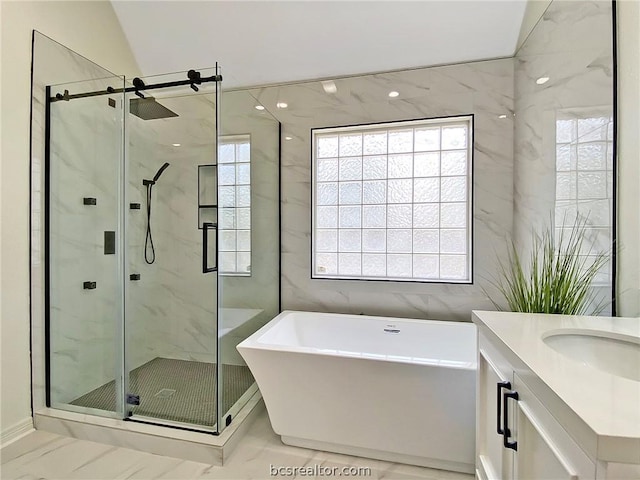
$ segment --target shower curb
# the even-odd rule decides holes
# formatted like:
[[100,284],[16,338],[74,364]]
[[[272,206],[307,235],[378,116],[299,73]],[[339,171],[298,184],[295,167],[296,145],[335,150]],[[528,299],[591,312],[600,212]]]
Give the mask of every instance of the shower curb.
[[202,432],[197,432],[127,421],[48,408],[37,411],[34,416],[35,430],[41,430],[78,439],[85,440],[177,458],[213,465],[221,466],[240,442],[253,422],[266,409],[261,395],[258,390],[238,413],[231,424],[219,435]]

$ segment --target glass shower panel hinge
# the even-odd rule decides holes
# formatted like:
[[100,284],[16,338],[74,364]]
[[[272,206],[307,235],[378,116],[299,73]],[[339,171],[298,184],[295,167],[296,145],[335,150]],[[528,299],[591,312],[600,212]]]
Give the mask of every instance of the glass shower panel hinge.
[[141,396],[129,393],[126,396],[126,403],[129,405],[140,405],[140,397]]

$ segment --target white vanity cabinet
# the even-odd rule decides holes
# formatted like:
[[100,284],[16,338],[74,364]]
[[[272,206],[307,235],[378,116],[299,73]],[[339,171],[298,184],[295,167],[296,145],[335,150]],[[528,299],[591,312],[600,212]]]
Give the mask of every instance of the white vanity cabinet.
[[484,335],[480,333],[479,340],[476,459],[476,475],[481,480],[579,480],[596,478],[596,466],[573,440],[516,372],[518,368],[511,364]]
[[[484,480],[640,480],[640,382],[596,368],[587,363],[572,359],[548,346],[543,339],[551,335],[566,334],[625,336],[640,344],[640,319],[616,317],[591,317],[493,312],[473,312],[473,321],[478,329],[476,456],[476,478]],[[585,358],[589,358],[588,345],[585,349]]]
[[573,480],[596,479],[596,466],[574,441],[534,394],[522,381],[517,374],[514,374],[513,391],[513,400],[507,397],[507,411],[513,411],[513,417],[509,416],[507,423],[511,424],[513,418],[513,430],[515,434],[516,450],[514,455],[513,478],[518,479],[535,479],[539,480],[552,479]]
[[476,476],[483,480],[510,480],[513,476],[513,451],[505,448],[502,432],[503,425],[502,404],[502,394],[505,389],[510,390],[513,380],[513,371],[511,367],[504,359],[491,345],[485,342],[479,342],[478,357],[478,368],[476,426]]

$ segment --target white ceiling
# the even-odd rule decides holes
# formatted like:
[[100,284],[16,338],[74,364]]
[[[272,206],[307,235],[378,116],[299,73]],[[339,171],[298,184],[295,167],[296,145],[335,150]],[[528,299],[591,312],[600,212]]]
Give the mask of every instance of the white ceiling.
[[219,62],[222,67],[226,87],[249,86],[366,73],[509,56],[514,54],[527,0],[479,1],[461,1],[451,0],[429,1],[129,1],[111,0],[142,73],[148,75],[206,67]]

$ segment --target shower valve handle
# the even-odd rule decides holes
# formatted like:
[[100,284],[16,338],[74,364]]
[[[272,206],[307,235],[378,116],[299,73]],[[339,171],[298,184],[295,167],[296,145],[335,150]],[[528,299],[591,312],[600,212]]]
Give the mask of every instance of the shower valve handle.
[[202,244],[203,250],[203,259],[202,272],[204,274],[217,271],[217,250],[216,253],[216,266],[210,267],[208,263],[209,261],[208,255],[209,247],[209,230],[213,230],[217,233],[217,224],[209,222],[203,222],[202,226],[203,238]]

